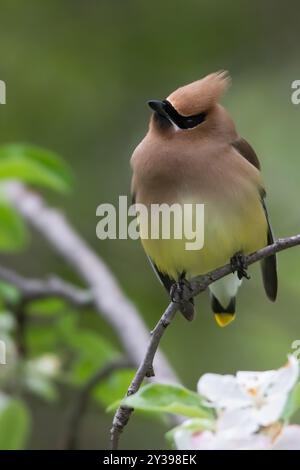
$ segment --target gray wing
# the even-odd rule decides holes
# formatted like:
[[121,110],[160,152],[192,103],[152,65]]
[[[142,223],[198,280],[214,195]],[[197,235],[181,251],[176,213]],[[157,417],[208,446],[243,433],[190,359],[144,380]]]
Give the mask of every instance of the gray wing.
[[[277,268],[277,262],[275,254],[266,258],[261,261],[261,268],[264,287],[266,293],[268,297],[271,301],[275,301],[277,296],[278,285]],[[232,146],[238,151],[240,155],[253,165],[260,170],[260,165],[259,160],[254,150],[248,142],[244,138],[240,138],[233,142],[232,141]],[[273,233],[272,231],[265,202],[265,193],[261,193],[261,202],[264,209],[265,214],[268,226],[267,241],[270,246],[274,241]]]

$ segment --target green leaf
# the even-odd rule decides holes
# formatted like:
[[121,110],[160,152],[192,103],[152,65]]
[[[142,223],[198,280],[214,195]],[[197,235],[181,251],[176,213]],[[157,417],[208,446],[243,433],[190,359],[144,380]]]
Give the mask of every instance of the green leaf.
[[213,417],[213,413],[211,409],[204,406],[203,400],[200,395],[185,388],[177,385],[163,384],[148,384],[140,389],[137,393],[126,398],[123,403],[138,410],[144,411],[173,413],[189,417],[197,417],[209,419]]
[[135,372],[131,369],[125,369],[121,370],[118,370],[113,373],[109,377],[105,382],[101,384],[95,389],[94,394],[95,399],[99,402],[104,406],[107,407],[118,401],[122,400],[125,395],[128,388],[128,385],[131,381]]
[[58,339],[57,332],[55,326],[33,324],[28,329],[26,333],[26,339],[30,353],[34,356],[50,351],[58,351],[59,349]]
[[108,341],[97,333],[87,330],[80,331],[76,331],[68,343],[69,347],[77,353],[76,357],[71,368],[70,376],[73,383],[79,385],[83,383],[93,374],[103,366],[108,361],[114,359],[118,354],[117,352]]
[[13,251],[17,251],[23,248],[26,244],[28,240],[28,234],[26,226],[23,221],[21,217],[14,208],[13,208],[1,198],[0,201],[0,251],[10,252]]
[[21,400],[13,399],[1,396],[0,403],[0,450],[17,450],[24,449],[30,430],[30,416],[27,408]]
[[0,298],[5,300],[5,305],[6,303],[13,304],[17,304],[21,297],[19,290],[14,286],[13,285],[3,281],[0,281]]
[[58,313],[63,314],[61,313],[65,312],[71,309],[65,300],[57,298],[52,298],[40,299],[31,301],[27,308],[28,314],[31,314],[44,316],[48,316],[50,317]]
[[71,365],[68,378],[73,385],[81,385],[87,380],[108,361],[117,357],[119,352],[102,336],[95,331],[88,329],[83,329],[79,321],[79,317],[74,314],[66,315],[58,321],[56,325],[57,331],[57,335],[62,343],[72,352],[74,358]]
[[282,418],[287,421],[291,418],[291,416],[297,412],[300,408],[300,382],[298,382],[293,389],[290,394],[286,405],[284,411]]
[[31,145],[21,144],[8,144],[0,147],[0,179],[16,179],[28,183],[50,188],[59,191],[66,191],[70,189],[73,179],[68,168],[58,155],[48,150]]

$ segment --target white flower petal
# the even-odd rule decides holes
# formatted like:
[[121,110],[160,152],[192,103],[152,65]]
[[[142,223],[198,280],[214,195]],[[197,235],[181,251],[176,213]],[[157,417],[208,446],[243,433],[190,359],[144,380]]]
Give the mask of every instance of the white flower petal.
[[249,408],[244,408],[232,410],[226,410],[220,414],[219,418],[217,422],[217,430],[220,432],[225,432],[226,430],[228,436],[235,437],[248,436],[258,430],[259,425],[251,407],[247,407]]
[[269,395],[286,393],[290,392],[296,383],[298,379],[299,375],[299,363],[295,356],[291,355],[290,354],[287,364],[278,370],[274,372],[274,376],[268,386],[268,388],[266,391]]
[[272,450],[300,450],[300,426],[294,425],[290,425],[285,427],[284,427],[282,431],[276,439],[273,445]]
[[278,393],[275,397],[272,396],[267,399],[263,405],[255,407],[253,411],[256,420],[259,424],[263,426],[267,426],[279,420],[285,407],[288,395],[284,394],[280,395]]
[[192,449],[190,450],[195,450],[192,446],[192,433],[188,430],[180,428],[174,432],[174,441],[177,449],[180,450],[187,450]]
[[214,434],[210,431],[203,431],[203,432],[196,434],[192,435],[192,440],[193,450],[214,450],[215,448],[215,441],[216,439]]
[[253,434],[251,435],[233,439],[223,438],[225,437],[221,434],[218,436],[216,436],[214,444],[213,450],[268,450],[270,445],[268,437],[258,434]]
[[35,371],[36,371],[44,375],[46,375],[50,377],[54,377],[59,371],[61,365],[60,360],[56,355],[49,353],[32,360],[29,362],[30,366],[34,367]]
[[183,428],[179,428],[174,434],[174,439],[177,450],[212,450],[214,445],[215,435],[210,431],[205,431],[193,432],[189,430]]
[[255,401],[258,397],[263,396],[264,392],[269,386],[273,379],[275,371],[251,372],[238,371],[236,375],[237,381],[240,388],[251,400]]
[[283,393],[288,393],[294,386],[299,376],[299,364],[296,358],[292,354],[288,359],[288,363],[283,367],[277,370],[273,370],[260,372],[238,372],[236,376],[239,386],[247,393],[253,397],[260,395],[268,396],[272,394]]
[[230,375],[206,374],[200,378],[198,385],[198,393],[200,394],[213,403],[218,408],[237,408],[249,404],[249,399],[240,389],[234,376]]
[[195,433],[181,429],[176,432],[174,437],[177,449],[180,450],[264,450],[270,448],[270,440],[267,436],[256,434],[240,437],[230,438],[226,432],[222,432],[214,433],[210,431],[206,431]]

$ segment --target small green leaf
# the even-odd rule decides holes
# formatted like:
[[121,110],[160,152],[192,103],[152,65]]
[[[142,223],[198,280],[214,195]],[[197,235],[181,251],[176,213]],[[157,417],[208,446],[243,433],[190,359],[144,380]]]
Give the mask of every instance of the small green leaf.
[[26,244],[28,240],[28,234],[27,229],[22,219],[15,209],[13,208],[7,203],[2,199],[0,199],[0,251],[8,252],[17,251],[23,248]]
[[14,286],[8,283],[1,281],[0,282],[0,298],[5,300],[5,304],[9,303],[10,304],[17,304],[21,297],[19,290]]
[[117,410],[124,400],[120,399],[113,401],[108,407],[107,405],[106,411],[107,413],[111,413],[117,411]]
[[60,339],[69,350],[73,352],[74,359],[70,367],[68,380],[74,385],[81,385],[87,380],[108,361],[118,356],[117,350],[102,336],[95,331],[88,329],[83,329],[80,324],[77,317],[74,313],[71,315],[66,315],[56,323],[57,333]]
[[138,410],[144,411],[161,412],[173,413],[189,417],[210,418],[213,416],[212,410],[204,405],[203,400],[200,395],[185,388],[177,385],[161,384],[148,384],[139,390],[137,393],[126,398],[123,403]]
[[72,176],[66,164],[53,152],[35,146],[23,144],[8,144],[0,147],[0,179],[16,179],[28,183],[46,187],[59,191],[68,191],[72,185]]
[[45,316],[52,316],[58,313],[62,313],[70,309],[66,302],[62,299],[56,298],[48,298],[44,299],[40,299],[31,301],[27,308],[28,314],[31,314]]
[[73,384],[78,385],[82,384],[92,375],[107,363],[107,361],[114,359],[118,354],[108,341],[101,336],[93,332],[85,331],[77,332],[68,344],[76,354],[76,358],[71,366],[70,377]]
[[17,450],[24,449],[30,430],[30,416],[27,408],[21,400],[7,398],[2,396],[0,403],[0,450]]
[[28,348],[33,356],[34,356],[51,351],[59,351],[58,337],[55,325],[51,326],[47,325],[32,324],[28,329],[26,333],[26,339],[28,346]]
[[300,408],[300,382],[298,382],[293,389],[290,394],[286,405],[284,411],[282,418],[288,421],[294,413],[295,414]]
[[111,374],[107,380],[103,383],[102,383],[95,389],[94,396],[100,403],[106,407],[108,407],[114,403],[122,400],[125,395],[128,388],[128,385],[131,381],[135,372],[131,369],[124,369],[122,370],[118,370]]

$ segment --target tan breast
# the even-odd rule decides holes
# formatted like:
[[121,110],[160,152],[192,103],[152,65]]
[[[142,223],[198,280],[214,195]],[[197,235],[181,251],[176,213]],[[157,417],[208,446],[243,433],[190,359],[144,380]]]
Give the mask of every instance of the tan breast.
[[229,261],[230,257],[238,251],[251,252],[265,245],[267,230],[265,216],[260,200],[260,192],[263,185],[259,171],[233,149],[230,145],[220,142],[211,143],[209,139],[202,139],[200,144],[196,138],[187,138],[189,132],[183,132],[174,138],[162,140],[146,137],[134,153],[132,158],[133,176],[132,187],[136,197],[136,202],[146,205],[164,203],[172,204],[176,202],[182,204],[188,202],[205,204],[205,237],[204,248],[197,253],[185,251],[185,240],[141,240],[145,250],[162,271],[176,278],[176,273],[185,270],[191,275],[203,274]]

